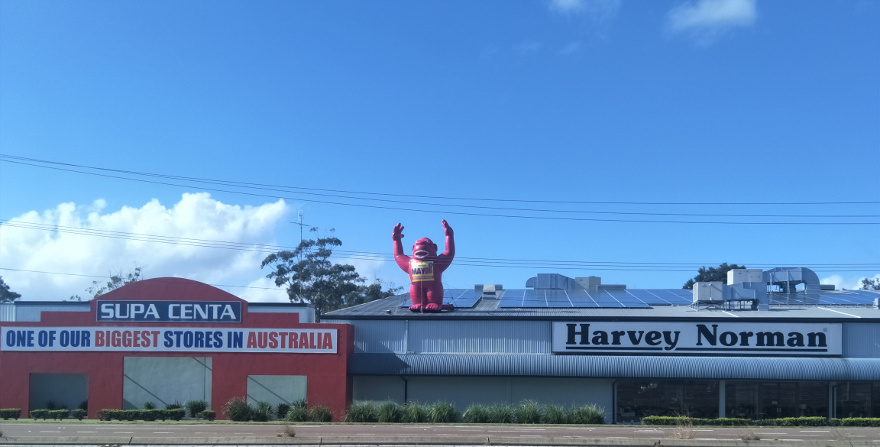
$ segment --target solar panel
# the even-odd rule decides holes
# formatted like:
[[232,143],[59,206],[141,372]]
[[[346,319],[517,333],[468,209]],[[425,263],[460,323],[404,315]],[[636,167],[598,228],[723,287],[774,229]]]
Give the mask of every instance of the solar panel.
[[[482,295],[482,292],[478,292],[474,289],[445,289],[443,301],[444,304],[451,304],[455,307],[467,308],[471,308],[478,302]],[[410,307],[412,303],[411,299],[406,299],[401,305],[401,307]]]
[[667,300],[662,300],[655,294],[648,290],[638,289],[636,290],[627,290],[628,293],[635,299],[644,304],[649,305],[652,303],[665,305],[670,304]]
[[830,293],[821,293],[819,299],[819,305],[873,305],[875,299],[880,298],[880,293],[862,290],[846,290]]
[[[545,295],[548,305],[553,304],[558,304],[554,307],[570,307],[572,304],[571,300],[568,294],[565,290],[547,290]],[[563,304],[566,306],[561,306]]]
[[619,303],[619,307],[634,308],[648,308],[651,306],[632,295],[628,290],[622,289],[613,289],[611,290],[604,290],[603,292],[608,294],[610,298]]
[[646,291],[651,293],[654,296],[645,301],[650,305],[689,305],[693,303],[693,291],[686,289],[646,289]]
[[569,295],[572,302],[572,307],[598,307],[598,304],[586,290],[581,288],[569,291]]
[[[482,295],[482,291],[478,291],[474,289],[452,289],[447,292],[454,297],[450,302],[454,307],[471,308],[479,301]],[[444,303],[447,294],[445,291],[444,296]]]

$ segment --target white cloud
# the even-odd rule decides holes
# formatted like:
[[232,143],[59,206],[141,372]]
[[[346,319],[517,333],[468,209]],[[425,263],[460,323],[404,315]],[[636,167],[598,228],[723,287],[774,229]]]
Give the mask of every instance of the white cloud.
[[699,1],[686,3],[672,9],[668,15],[668,29],[674,33],[686,33],[693,37],[701,46],[711,44],[732,28],[751,26],[757,20],[756,0],[697,0]]
[[[866,278],[865,276],[858,277],[852,276],[845,277],[839,274],[833,274],[820,280],[820,284],[834,284],[836,290],[840,290],[844,289],[851,290],[857,290],[861,288],[862,284],[862,280]],[[872,277],[867,279],[880,280],[880,272]]]
[[228,290],[237,296],[250,302],[281,302],[286,303],[290,302],[289,298],[284,287],[279,287],[275,286],[274,280],[264,276],[251,282],[244,288],[232,288]]
[[[64,300],[75,294],[88,299],[85,289],[93,282],[114,273],[127,273],[140,265],[145,278],[178,276],[213,284],[245,285],[265,275],[259,268],[261,260],[268,252],[245,249],[260,244],[273,244],[275,228],[289,210],[283,200],[254,207],[225,204],[213,199],[207,193],[183,194],[181,201],[168,208],[155,199],[139,208],[124,207],[116,211],[105,212],[106,203],[100,199],[85,207],[66,202],[43,212],[31,211],[0,225],[0,266],[9,270],[0,270],[5,282],[25,300]],[[241,289],[229,289],[233,293],[242,297]]]
[[576,15],[585,15],[596,21],[604,21],[616,17],[621,5],[621,0],[551,0],[549,6],[551,11],[564,14]]
[[523,56],[527,56],[532,55],[538,53],[541,49],[541,44],[537,42],[531,41],[523,42],[515,46],[514,50],[518,55]]

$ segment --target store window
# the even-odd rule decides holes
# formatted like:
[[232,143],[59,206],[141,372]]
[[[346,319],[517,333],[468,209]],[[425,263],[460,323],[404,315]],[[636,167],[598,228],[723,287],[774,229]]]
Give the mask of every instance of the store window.
[[865,417],[880,417],[880,383],[847,383],[838,385],[836,389],[836,397],[837,417],[842,418]]
[[725,416],[732,418],[769,419],[789,417],[799,417],[828,416],[828,384],[823,382],[727,382],[725,392]]
[[617,383],[617,422],[637,422],[647,416],[689,416],[699,418],[717,418],[719,405],[718,381],[713,381],[688,380],[686,381],[622,381]]
[[30,378],[30,399],[29,406],[30,410],[39,409],[65,409],[87,408],[88,392],[88,376],[84,374],[46,373],[31,373]]

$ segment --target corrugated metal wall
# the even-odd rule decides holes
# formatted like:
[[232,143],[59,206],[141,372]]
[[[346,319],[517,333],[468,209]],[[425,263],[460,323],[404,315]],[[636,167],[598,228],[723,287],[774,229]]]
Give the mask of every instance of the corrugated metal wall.
[[337,321],[340,323],[351,323],[355,326],[354,335],[355,340],[354,347],[354,353],[406,353],[406,338],[405,338],[407,322],[403,320],[384,320],[372,321],[356,320],[354,321]]
[[843,358],[880,358],[880,324],[874,323],[845,323],[843,326]]
[[549,321],[458,321],[454,324],[436,321],[411,321],[409,331],[409,351],[417,353],[550,353],[551,326]]
[[550,321],[438,321],[386,320],[372,321],[356,320],[351,322],[355,327],[355,353],[362,353],[504,353],[527,354],[550,353]]
[[10,322],[15,321],[15,308],[14,304],[10,303],[0,303],[0,322]]

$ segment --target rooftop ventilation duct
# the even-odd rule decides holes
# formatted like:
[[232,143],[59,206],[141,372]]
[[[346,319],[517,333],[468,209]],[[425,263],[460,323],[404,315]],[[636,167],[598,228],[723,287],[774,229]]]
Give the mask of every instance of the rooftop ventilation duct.
[[770,270],[764,271],[763,276],[763,280],[772,285],[780,286],[784,292],[793,293],[797,285],[804,284],[808,290],[813,288],[818,292],[820,283],[818,276],[812,270],[801,267],[778,267]]
[[543,274],[539,274],[535,277],[530,278],[526,283],[526,288],[543,289],[571,290],[578,286],[574,279],[559,274],[551,273],[545,273]]
[[500,284],[477,284],[474,288],[476,292],[481,294],[481,298],[486,299],[497,299],[503,290],[503,286]]

